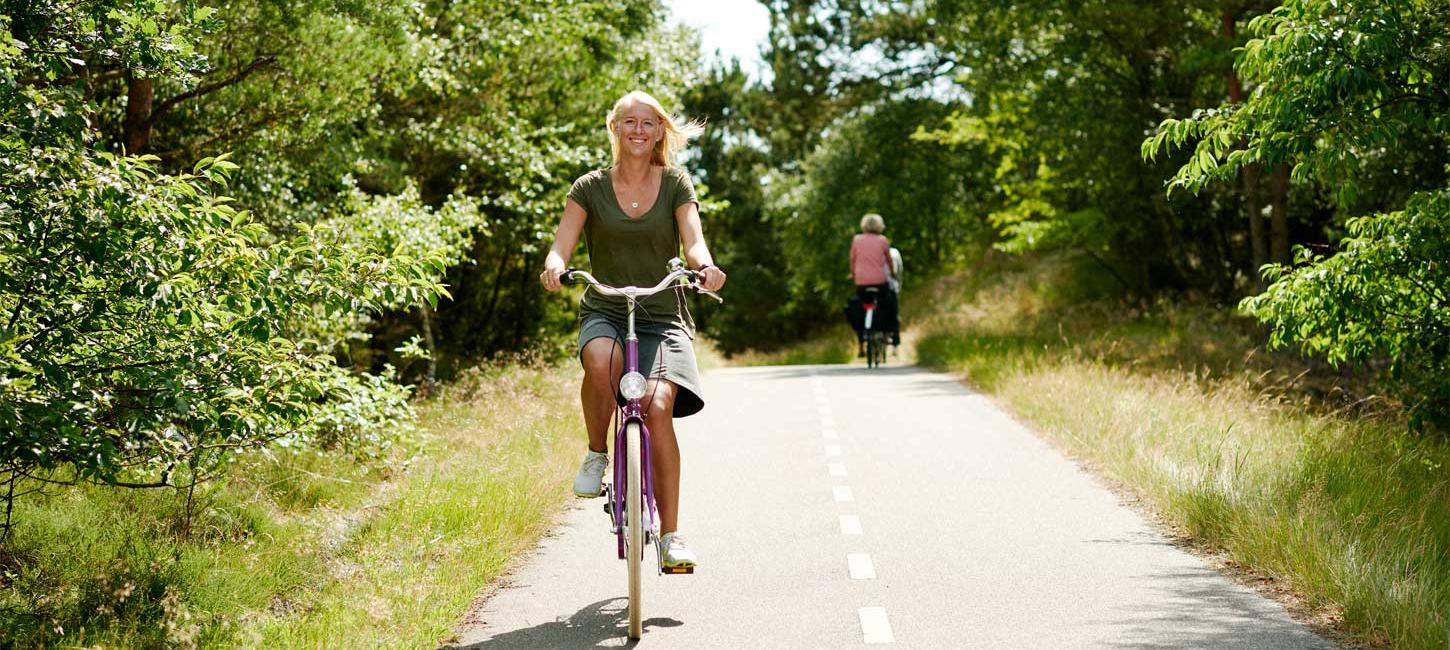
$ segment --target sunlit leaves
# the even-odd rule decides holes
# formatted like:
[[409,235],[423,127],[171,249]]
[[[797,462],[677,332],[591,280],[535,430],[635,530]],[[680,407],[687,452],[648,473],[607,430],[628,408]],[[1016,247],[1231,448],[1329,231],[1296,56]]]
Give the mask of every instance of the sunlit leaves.
[[[0,159],[7,171],[0,179],[0,427],[0,459],[10,476],[47,472],[53,479],[165,483],[183,463],[197,479],[230,452],[279,441],[367,448],[408,429],[407,390],[389,376],[361,375],[337,365],[325,342],[343,320],[405,304],[437,301],[445,262],[457,259],[458,235],[425,237],[422,223],[407,231],[390,231],[390,222],[346,223],[350,211],[280,238],[222,193],[241,170],[227,155],[204,157],[184,173],[167,173],[156,156],[119,156],[96,150],[91,126],[98,109],[76,85],[51,83],[81,66],[103,67],[133,75],[156,75],[184,83],[204,62],[190,40],[217,26],[213,13],[190,4],[101,2],[63,8],[41,3],[1,21],[9,47],[0,56],[0,79],[21,91],[0,94]],[[438,229],[469,229],[476,212],[461,204],[436,213]],[[418,239],[419,246],[383,245],[387,232],[396,240]]]
[[1192,144],[1195,152],[1170,181],[1168,186],[1198,192],[1211,183],[1233,178],[1243,165],[1253,162],[1293,162],[1296,181],[1316,180],[1331,188],[1340,206],[1353,206],[1363,175],[1362,158],[1382,156],[1414,133],[1450,133],[1450,4],[1444,0],[1378,0],[1342,3],[1331,0],[1290,0],[1271,12],[1254,18],[1248,27],[1255,37],[1238,50],[1236,69],[1254,88],[1241,106],[1203,112],[1185,120],[1167,119],[1141,147],[1145,158]]
[[1264,274],[1274,282],[1264,294],[1244,299],[1242,309],[1271,325],[1271,345],[1296,346],[1307,353],[1319,353],[1335,365],[1359,365],[1380,357],[1391,360],[1391,374],[1405,387],[1412,414],[1420,421],[1450,425],[1450,265],[1446,253],[1450,240],[1450,190],[1415,195],[1404,211],[1354,219],[1348,224],[1349,237],[1341,243],[1342,251],[1325,257],[1300,248],[1298,264],[1294,267],[1268,266]]
[[28,188],[3,214],[4,255],[15,263],[0,269],[0,305],[7,319],[0,345],[0,428],[8,432],[0,452],[7,461],[47,468],[71,467],[80,476],[112,481],[130,475],[158,476],[171,466],[200,453],[256,446],[280,438],[306,441],[325,432],[337,441],[338,409],[376,414],[381,418],[367,422],[354,418],[345,430],[366,437],[397,426],[407,415],[401,388],[338,369],[331,357],[290,338],[323,318],[388,307],[395,300],[430,300],[441,291],[438,251],[421,251],[416,258],[393,254],[320,227],[290,240],[263,244],[265,232],[215,192],[233,166],[222,157],[198,164],[195,175],[157,175],[149,160],[96,154],[36,171],[44,186]]
[[[1255,88],[1242,104],[1197,113],[1188,119],[1167,119],[1141,146],[1146,158],[1192,144],[1193,153],[1167,184],[1197,193],[1209,185],[1234,178],[1245,165],[1258,162],[1291,164],[1294,181],[1324,186],[1342,210],[1354,208],[1361,186],[1378,174],[1390,176],[1397,192],[1413,193],[1403,211],[1349,220],[1339,254],[1319,255],[1302,248],[1294,265],[1265,267],[1265,277],[1274,281],[1265,293],[1245,300],[1242,308],[1272,326],[1271,343],[1322,355],[1333,364],[1359,364],[1388,359],[1391,375],[1403,388],[1417,422],[1450,423],[1450,276],[1446,272],[1445,251],[1450,248],[1450,204],[1444,186],[1444,152],[1450,137],[1450,3],[1443,0],[1377,0],[1358,2],[1291,0],[1249,23],[1255,37],[1238,50],[1237,70]],[[1425,145],[1431,148],[1429,167],[1442,167],[1422,176],[1413,174]]]

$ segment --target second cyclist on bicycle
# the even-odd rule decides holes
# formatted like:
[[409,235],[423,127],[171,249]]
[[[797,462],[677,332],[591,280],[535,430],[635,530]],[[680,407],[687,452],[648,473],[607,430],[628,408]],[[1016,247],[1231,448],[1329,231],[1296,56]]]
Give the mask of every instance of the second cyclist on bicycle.
[[900,258],[884,235],[885,225],[881,214],[869,213],[863,216],[860,223],[861,232],[853,237],[849,257],[850,268],[857,293],[847,307],[847,315],[861,345],[860,354],[864,357],[864,315],[861,303],[872,303],[876,305],[872,328],[889,334],[893,345],[899,345],[898,294],[897,289],[900,281]]

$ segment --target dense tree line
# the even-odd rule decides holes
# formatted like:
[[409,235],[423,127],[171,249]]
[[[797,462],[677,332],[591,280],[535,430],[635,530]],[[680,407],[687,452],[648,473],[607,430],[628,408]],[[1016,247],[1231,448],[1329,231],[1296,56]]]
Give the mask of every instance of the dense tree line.
[[913,268],[952,263],[988,244],[1009,252],[1071,250],[1089,258],[1127,294],[1235,303],[1272,326],[1271,342],[1322,355],[1335,364],[1386,360],[1418,423],[1445,423],[1450,413],[1450,282],[1444,194],[1450,185],[1450,4],[1442,0],[1375,0],[1371,2],[1206,0],[1178,3],[939,0],[886,5],[852,0],[769,0],[773,28],[763,52],[768,78],[747,84],[738,70],[720,70],[692,90],[690,101],[732,133],[696,161],[714,194],[731,202],[719,219],[726,261],[778,281],[769,288],[743,287],[748,305],[731,305],[714,321],[726,352],[802,333],[831,318],[848,290],[844,249],[861,212],[880,212]]
[[85,3],[7,2],[0,5],[0,307],[0,493],[8,506],[18,494],[47,484],[92,481],[126,486],[189,487],[223,470],[231,453],[267,445],[310,445],[370,454],[408,428],[407,382],[431,380],[436,360],[476,359],[545,339],[570,317],[565,299],[547,299],[530,283],[568,181],[606,156],[601,117],[614,98],[634,87],[659,88],[665,97],[683,87],[695,64],[682,34],[664,30],[662,8],[655,0],[498,2],[148,2],[105,0]]

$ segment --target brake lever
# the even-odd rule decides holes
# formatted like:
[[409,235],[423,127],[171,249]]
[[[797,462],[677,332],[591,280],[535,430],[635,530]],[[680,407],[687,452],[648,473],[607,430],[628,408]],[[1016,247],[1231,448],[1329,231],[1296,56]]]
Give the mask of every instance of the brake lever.
[[704,287],[697,282],[690,285],[696,289],[698,293],[708,296],[723,304],[724,301],[722,297],[715,292],[702,288]]

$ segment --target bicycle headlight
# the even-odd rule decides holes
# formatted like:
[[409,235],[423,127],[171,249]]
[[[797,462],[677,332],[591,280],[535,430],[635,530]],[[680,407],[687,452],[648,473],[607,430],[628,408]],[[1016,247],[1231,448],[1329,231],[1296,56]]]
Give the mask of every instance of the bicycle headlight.
[[641,373],[635,372],[631,372],[623,375],[620,380],[620,391],[624,398],[629,399],[638,399],[643,397],[646,391],[646,379]]

